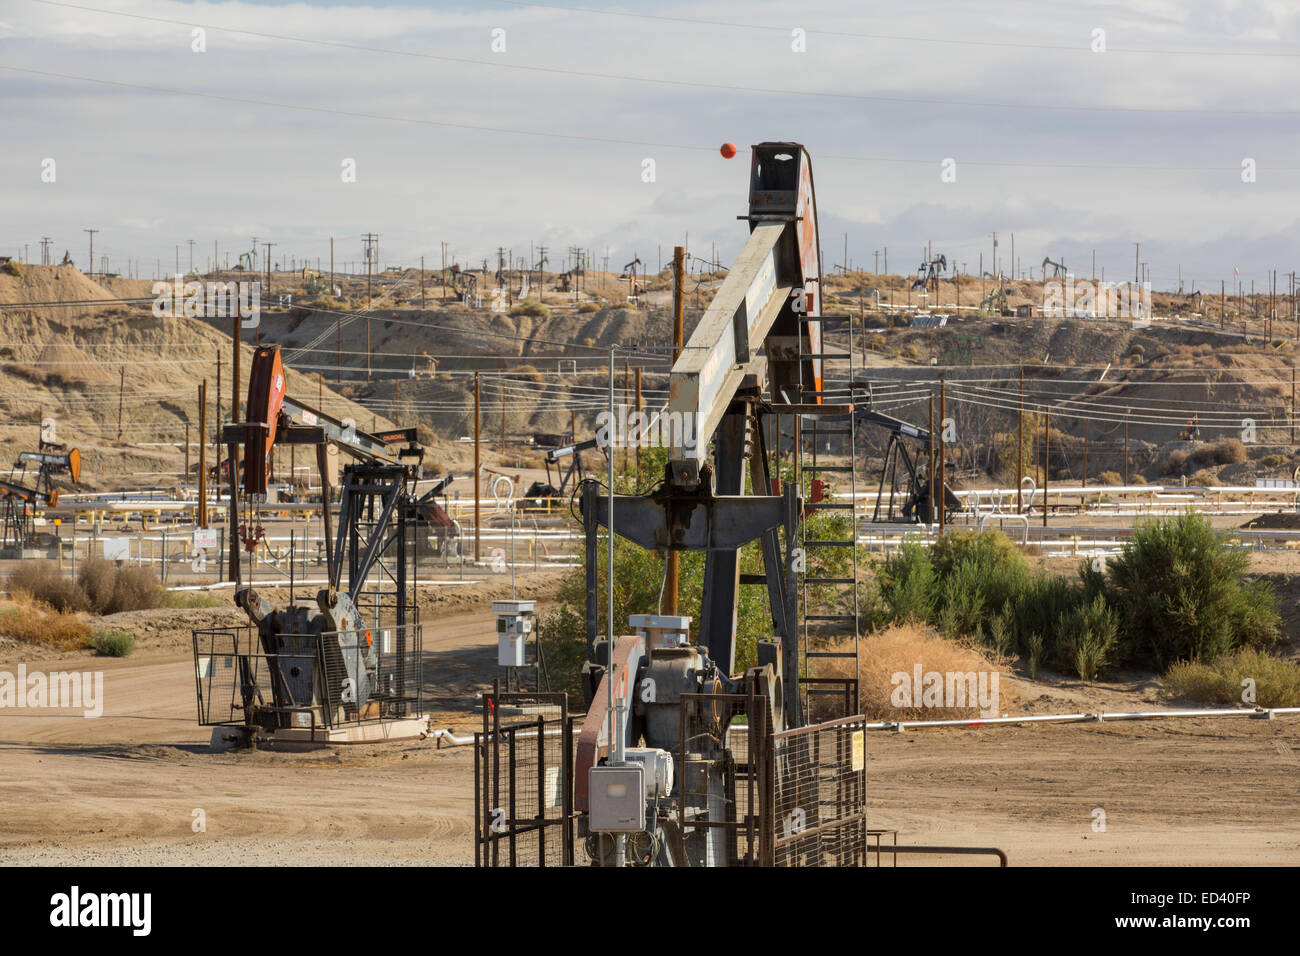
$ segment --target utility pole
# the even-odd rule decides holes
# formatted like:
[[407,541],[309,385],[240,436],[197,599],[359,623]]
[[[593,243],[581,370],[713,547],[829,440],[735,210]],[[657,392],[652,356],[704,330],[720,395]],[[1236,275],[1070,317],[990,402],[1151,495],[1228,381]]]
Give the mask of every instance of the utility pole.
[[1024,372],[1022,364],[1019,371],[1019,401],[1017,455],[1016,490],[1017,494],[1017,514],[1023,513],[1022,500],[1023,456],[1024,395]]
[[187,241],[189,248],[189,269],[187,274],[194,272],[193,255],[193,251],[195,240],[189,239]]
[[267,242],[263,244],[266,250],[266,297],[267,295],[268,304],[272,293],[272,283],[271,279],[272,273],[271,250],[275,243]]
[[93,277],[94,271],[94,263],[93,244],[94,234],[101,230],[88,228],[82,230],[89,234],[89,271],[88,275]]
[[199,416],[199,457],[198,480],[198,513],[197,518],[199,527],[208,528],[207,501],[206,497],[207,425],[207,380],[205,377],[198,388]]
[[117,433],[117,441],[120,443],[122,439],[123,431],[122,423],[124,395],[124,383],[125,367],[120,365],[119,372],[120,383],[119,388],[119,403]]
[[1129,434],[1129,416],[1131,409],[1126,409],[1125,413],[1124,428],[1124,465],[1123,482],[1126,487],[1129,483],[1129,446],[1128,442]]
[[50,265],[50,245],[52,241],[49,237],[43,237],[40,241],[42,250],[41,254],[42,258],[41,265]]
[[506,452],[506,397],[504,372],[498,380],[498,388],[500,395],[501,402],[500,435],[500,453],[504,456]]
[[940,384],[939,433],[940,438],[939,451],[939,472],[937,493],[939,497],[939,528],[941,536],[945,531],[946,521],[946,443],[944,439],[946,410],[946,378],[940,377]]
[[[367,267],[367,310],[372,309],[372,291],[373,265],[377,244],[378,234],[368,233],[363,236],[366,246],[365,256]],[[366,319],[366,343],[367,363],[366,382],[371,381],[372,365],[371,332],[371,321],[368,313]]]
[[[935,507],[936,471],[936,451],[934,437],[936,433],[934,428],[935,400],[933,388],[931,388],[929,394],[929,431],[928,454],[929,458],[927,475],[928,493],[928,523],[932,524],[937,522],[937,516]],[[892,487],[891,489],[891,515],[892,513]],[[877,511],[880,505],[877,500]]]
[[480,446],[481,424],[481,380],[480,373],[476,370],[474,382],[474,470],[473,474],[474,488],[474,551],[476,565],[481,559],[480,522],[480,493],[481,455]]
[[425,292],[425,271],[424,256],[421,254],[420,261],[420,282],[421,304],[422,309],[425,308],[426,303]]
[[[1083,460],[1083,464],[1082,487],[1086,488],[1088,477],[1088,464],[1090,419],[1085,419],[1084,451]],[[1084,502],[1086,506],[1086,498]]]
[[1044,434],[1043,490],[1044,494],[1042,527],[1046,528],[1048,523],[1048,493],[1050,478],[1050,406],[1045,409]]
[[1141,279],[1140,264],[1140,242],[1135,242],[1135,283],[1140,283]]
[[[637,421],[641,421],[641,365],[637,365]],[[639,476],[641,472],[641,442],[637,442],[636,452],[637,458],[637,472]]]

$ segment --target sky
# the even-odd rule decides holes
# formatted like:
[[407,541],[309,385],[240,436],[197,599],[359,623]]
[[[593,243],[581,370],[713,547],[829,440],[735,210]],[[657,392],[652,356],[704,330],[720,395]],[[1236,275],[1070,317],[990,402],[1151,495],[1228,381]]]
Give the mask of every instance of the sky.
[[[192,239],[196,266],[271,241],[274,255],[327,264],[332,236],[338,265],[361,260],[363,233],[377,233],[382,264],[439,266],[446,242],[450,260],[476,266],[505,246],[524,259],[532,248],[582,246],[615,269],[637,255],[654,270],[678,242],[728,263],[744,243],[749,144],[770,140],[802,142],[812,157],[825,267],[852,266],[912,272],[928,243],[969,274],[991,269],[995,231],[1000,266],[1009,269],[1013,234],[1019,269],[1039,274],[1043,257],[1064,262],[1078,276],[1118,280],[1133,279],[1135,250],[1157,289],[1218,291],[1220,280],[1263,283],[1294,270],[1299,183],[1300,4],[1264,0],[871,2],[525,2],[271,3],[156,0],[0,0],[0,253],[39,262],[41,237],[84,267],[90,228],[95,228],[95,258],[147,278],[188,266]],[[724,141],[740,147],[734,160],[719,154]]]

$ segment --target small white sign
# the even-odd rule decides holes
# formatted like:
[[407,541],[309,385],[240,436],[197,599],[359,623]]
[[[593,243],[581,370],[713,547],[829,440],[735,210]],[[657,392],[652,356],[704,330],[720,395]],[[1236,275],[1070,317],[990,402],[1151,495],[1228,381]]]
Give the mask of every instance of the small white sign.
[[104,558],[108,560],[119,561],[125,561],[130,559],[130,538],[124,537],[108,537],[100,539]]
[[218,543],[218,536],[217,529],[213,528],[195,528],[193,535],[193,544],[196,549],[212,549],[217,547]]

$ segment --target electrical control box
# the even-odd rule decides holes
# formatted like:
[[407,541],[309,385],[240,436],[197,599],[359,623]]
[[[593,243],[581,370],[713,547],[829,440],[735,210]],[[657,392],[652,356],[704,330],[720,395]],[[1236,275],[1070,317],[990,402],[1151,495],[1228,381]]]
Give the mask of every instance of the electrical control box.
[[664,799],[672,794],[674,775],[674,765],[672,755],[669,751],[658,748],[627,748],[624,755],[627,762],[641,764],[645,769],[645,786],[647,799]]
[[505,667],[526,667],[526,647],[529,636],[533,630],[535,602],[527,601],[499,601],[492,604],[492,610],[497,614],[498,652],[498,665]]
[[643,832],[646,828],[645,770],[639,762],[628,765],[611,766],[607,765],[595,766],[589,770],[589,827],[592,832],[621,833]]

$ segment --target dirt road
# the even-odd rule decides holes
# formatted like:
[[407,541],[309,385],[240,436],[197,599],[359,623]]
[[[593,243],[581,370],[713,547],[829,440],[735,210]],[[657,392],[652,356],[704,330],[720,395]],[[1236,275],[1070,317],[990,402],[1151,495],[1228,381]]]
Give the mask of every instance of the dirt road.
[[[310,754],[208,753],[208,732],[195,724],[193,668],[189,655],[163,653],[120,661],[75,657],[66,667],[104,671],[104,715],[92,720],[70,711],[0,710],[0,863],[213,865],[218,864],[463,864],[472,861],[472,752],[467,748],[436,749],[427,742],[346,748]],[[872,733],[868,739],[870,825],[898,829],[900,842],[1000,846],[1016,864],[1294,864],[1300,861],[1300,719],[1232,719]],[[476,611],[444,614],[426,628],[426,680],[437,725],[471,731],[477,724],[471,698],[496,671],[492,615]],[[1044,697],[1024,704],[1037,712],[1070,707],[1071,700]]]

